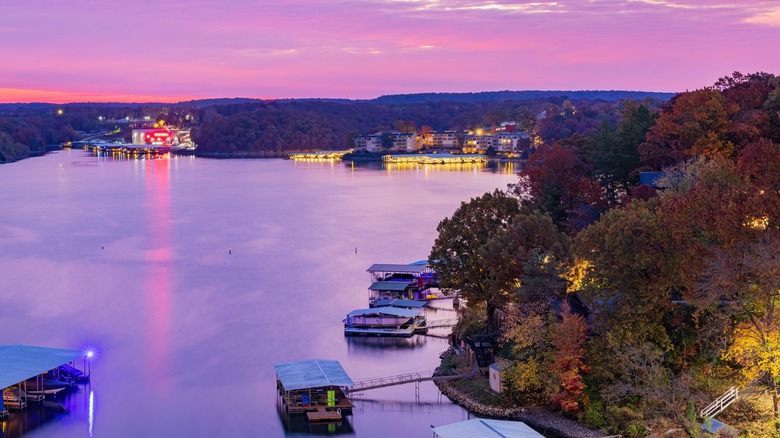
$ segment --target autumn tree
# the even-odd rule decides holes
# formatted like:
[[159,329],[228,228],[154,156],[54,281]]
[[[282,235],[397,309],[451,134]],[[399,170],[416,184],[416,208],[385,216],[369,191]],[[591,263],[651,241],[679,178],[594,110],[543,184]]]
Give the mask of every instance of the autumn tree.
[[560,321],[551,326],[551,342],[554,349],[552,363],[549,368],[557,382],[557,388],[552,388],[551,401],[559,405],[564,412],[573,413],[579,412],[587,403],[588,398],[585,392],[586,386],[583,380],[583,374],[591,371],[584,361],[586,334],[587,324],[582,316],[572,313],[569,305],[565,303]]
[[507,388],[511,396],[516,399],[531,397],[538,401],[545,401],[546,388],[551,384],[548,370],[551,347],[549,331],[547,321],[548,307],[536,303],[510,308],[506,313],[505,329],[501,333],[500,341],[505,347],[505,357],[511,363],[506,372]]
[[682,162],[695,155],[713,156],[718,155],[729,158],[734,158],[736,150],[729,138],[732,122],[731,118],[739,109],[736,104],[728,103],[720,92],[712,87],[679,94],[663,107],[655,125],[648,132],[647,141],[639,147],[642,162],[650,168],[656,170]]
[[700,283],[696,304],[703,309],[716,308],[718,312],[724,313],[732,322],[732,341],[723,357],[734,361],[739,367],[747,383],[766,373],[773,397],[774,414],[780,429],[780,412],[777,383],[780,378],[780,243],[780,230],[756,230],[756,238],[741,242],[731,247],[721,248],[710,261]]
[[577,149],[557,143],[551,147],[542,146],[531,154],[519,176],[519,180],[514,189],[516,194],[529,203],[549,214],[558,227],[573,233],[587,225],[595,216],[602,203],[601,190],[597,182],[589,178],[590,167],[581,157]]

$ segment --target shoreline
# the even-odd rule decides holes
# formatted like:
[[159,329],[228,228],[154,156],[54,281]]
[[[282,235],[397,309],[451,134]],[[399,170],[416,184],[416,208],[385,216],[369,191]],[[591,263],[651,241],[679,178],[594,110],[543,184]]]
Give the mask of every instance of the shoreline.
[[[589,428],[574,419],[568,418],[559,413],[540,407],[524,407],[504,408],[482,404],[474,400],[451,384],[449,380],[433,381],[442,394],[474,415],[499,419],[521,421],[537,429],[552,432],[563,438],[600,438],[605,435],[600,431]],[[443,354],[453,354],[448,351]]]

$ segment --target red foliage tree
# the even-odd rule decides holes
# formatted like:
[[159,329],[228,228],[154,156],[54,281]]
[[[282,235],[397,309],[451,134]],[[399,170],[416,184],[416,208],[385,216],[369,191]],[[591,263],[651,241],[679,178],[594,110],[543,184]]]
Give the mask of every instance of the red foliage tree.
[[553,362],[549,368],[558,378],[559,386],[551,396],[551,401],[559,405],[564,412],[575,413],[581,410],[587,403],[587,396],[585,392],[586,385],[583,381],[583,373],[590,372],[590,368],[584,363],[584,346],[586,338],[585,334],[587,326],[584,318],[580,315],[571,313],[569,305],[565,304],[561,316],[563,320],[552,326],[552,343],[555,349]]
[[520,175],[520,179],[516,191],[529,197],[532,203],[549,214],[557,225],[573,234],[588,225],[596,210],[604,206],[603,191],[597,182],[590,178],[590,168],[575,149],[557,143],[550,147],[542,147],[530,156]]

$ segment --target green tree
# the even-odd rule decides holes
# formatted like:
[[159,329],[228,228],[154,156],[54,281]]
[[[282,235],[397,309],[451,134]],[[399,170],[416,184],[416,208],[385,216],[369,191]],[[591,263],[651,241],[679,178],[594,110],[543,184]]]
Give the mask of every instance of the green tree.
[[655,117],[648,107],[633,100],[627,100],[622,103],[621,120],[617,128],[613,130],[606,121],[596,130],[589,135],[585,147],[585,155],[588,161],[594,164],[594,176],[605,190],[607,199],[614,205],[618,203],[624,196],[629,195],[632,187],[638,185],[638,170],[641,164],[638,146],[645,141],[646,134],[654,123]]
[[471,303],[486,303],[486,317],[488,333],[495,331],[494,316],[497,306],[505,301],[510,290],[496,282],[497,268],[496,262],[488,247],[496,237],[510,227],[514,218],[520,210],[518,200],[501,191],[497,190],[462,203],[452,216],[441,221],[437,227],[438,235],[428,258],[430,264],[440,277],[442,287],[456,289]]
[[[584,282],[587,286],[584,293],[596,314],[594,329],[599,332],[609,332],[621,341],[638,343],[648,340],[668,347],[669,341],[662,323],[663,318],[673,305],[672,296],[679,284],[677,273],[677,268],[682,262],[674,237],[658,212],[658,199],[648,201],[632,201],[626,208],[610,210],[598,221],[577,235],[575,239],[575,251],[579,259],[586,261],[589,267]],[[629,320],[633,322],[629,326],[624,323]]]

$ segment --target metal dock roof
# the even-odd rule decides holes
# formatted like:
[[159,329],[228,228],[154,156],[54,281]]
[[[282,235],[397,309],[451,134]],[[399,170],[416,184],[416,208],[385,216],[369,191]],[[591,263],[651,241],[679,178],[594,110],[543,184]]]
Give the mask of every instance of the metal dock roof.
[[543,438],[545,437],[522,422],[475,418],[470,420],[450,424],[433,428],[434,436],[440,438],[492,438],[496,437],[531,438]]
[[353,386],[353,382],[337,360],[331,360],[313,359],[299,362],[278,363],[274,365],[278,379],[285,390],[295,390],[333,386],[344,387],[349,387]]
[[369,290],[382,291],[387,291],[402,292],[412,285],[408,282],[388,281],[378,281],[373,283],[369,286]]
[[86,357],[83,352],[75,350],[19,345],[2,345],[0,349],[0,388],[5,388],[31,378],[68,363]]
[[377,301],[372,305],[375,307],[394,307],[417,308],[421,308],[427,306],[428,303],[424,301],[420,301],[399,299],[382,299]]
[[426,265],[422,265],[394,264],[373,264],[366,270],[369,272],[384,272],[407,273],[420,273],[430,268]]
[[356,316],[379,315],[387,315],[391,316],[412,318],[418,315],[419,311],[415,309],[410,309],[395,307],[373,307],[375,308],[362,309],[358,309],[348,313],[347,316]]

